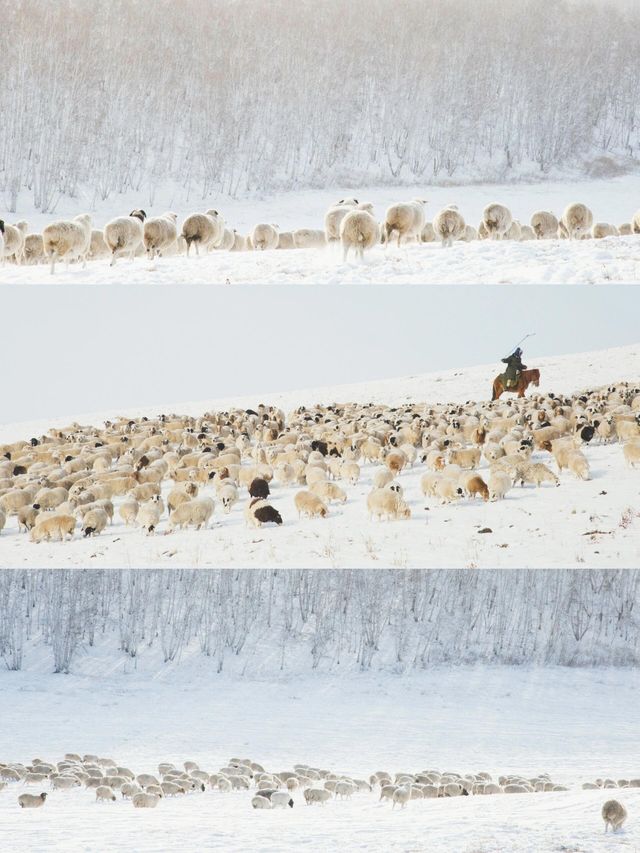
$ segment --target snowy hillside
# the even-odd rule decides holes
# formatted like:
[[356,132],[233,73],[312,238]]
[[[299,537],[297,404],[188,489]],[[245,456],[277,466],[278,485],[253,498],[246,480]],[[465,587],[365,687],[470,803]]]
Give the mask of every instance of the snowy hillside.
[[[626,464],[620,443],[601,444],[594,441],[583,449],[591,470],[590,480],[582,481],[567,471],[559,475],[560,487],[514,487],[503,501],[487,503],[465,499],[446,505],[422,496],[420,482],[426,467],[419,463],[407,469],[398,477],[412,514],[409,520],[381,522],[369,519],[365,502],[378,466],[364,463],[358,485],[343,484],[348,498],[345,504],[332,504],[327,518],[299,521],[293,498],[300,487],[272,483],[272,501],[285,520],[281,527],[246,528],[242,500],[224,515],[219,505],[209,529],[167,532],[165,521],[151,537],[134,527],[126,527],[116,512],[113,524],[100,537],[85,539],[76,534],[72,542],[35,544],[18,531],[16,516],[9,516],[0,538],[0,564],[4,566],[96,566],[119,567],[143,566],[248,567],[262,566],[313,567],[495,567],[640,566],[640,474]],[[430,403],[487,399],[495,366],[483,366],[396,381],[337,387],[269,396],[264,402],[286,408],[338,401],[382,401],[388,405],[411,402]],[[541,372],[540,393],[576,393],[584,389],[623,380],[639,382],[638,345],[604,351],[536,360]],[[28,439],[63,423],[7,425],[0,433],[1,441]],[[193,414],[256,405],[256,400],[210,401],[177,407],[181,412]],[[533,461],[549,461],[549,455],[535,452]],[[489,463],[482,461],[478,472],[486,477]],[[105,415],[88,418],[89,423],[101,423]],[[216,497],[208,485],[200,493]],[[126,412],[127,418],[144,413]],[[165,497],[171,484],[162,487]]]
[[[149,262],[145,257],[119,260],[114,268],[106,257],[88,261],[87,266],[59,263],[52,277],[47,264],[19,266],[10,263],[0,267],[0,283],[152,284],[299,283],[330,284],[432,283],[542,284],[631,283],[640,281],[640,237],[629,236],[572,242],[561,240],[456,243],[450,250],[443,250],[438,243],[372,249],[361,264],[352,257],[343,263],[341,248],[272,250],[261,252],[213,251],[197,258],[180,255]],[[157,216],[170,209],[177,213],[179,226],[188,214],[214,207],[224,216],[226,227],[246,236],[258,222],[275,223],[282,232],[300,228],[323,229],[325,211],[339,199],[354,195],[373,204],[376,218],[381,221],[388,205],[418,196],[428,199],[426,218],[429,222],[443,207],[456,202],[467,223],[478,226],[485,205],[498,201],[507,205],[520,223],[528,224],[534,211],[551,210],[559,217],[569,203],[582,200],[593,210],[594,222],[629,223],[638,208],[640,176],[629,176],[607,180],[583,180],[528,184],[471,184],[443,187],[425,185],[417,189],[342,185],[326,190],[293,191],[240,200],[218,194],[186,203],[168,186],[157,192],[153,205],[142,204],[140,193],[129,192],[102,202],[84,196],[61,200],[55,215],[36,210],[27,198],[15,214],[2,213],[8,223],[24,218],[33,234],[54,220],[91,212],[93,227],[101,229],[113,217],[128,214],[132,209],[143,206],[148,216]]]

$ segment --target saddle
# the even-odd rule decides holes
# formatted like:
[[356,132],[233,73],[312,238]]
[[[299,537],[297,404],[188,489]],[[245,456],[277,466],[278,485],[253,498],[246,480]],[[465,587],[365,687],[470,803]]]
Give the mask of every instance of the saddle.
[[521,375],[521,371],[517,371],[514,378],[507,378],[506,373],[502,374],[500,378],[504,388],[507,389],[517,387]]

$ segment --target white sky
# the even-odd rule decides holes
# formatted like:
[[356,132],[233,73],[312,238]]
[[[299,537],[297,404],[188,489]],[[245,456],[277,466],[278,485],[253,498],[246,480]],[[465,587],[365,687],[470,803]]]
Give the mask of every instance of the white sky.
[[524,343],[525,360],[636,343],[640,337],[638,288],[619,286],[510,286],[428,287],[391,285],[364,287],[275,286],[111,287],[4,287],[0,296],[2,388],[0,423],[49,419],[94,411],[119,410],[256,393],[256,398],[270,392],[399,377],[499,361],[522,336],[533,331],[537,335]]

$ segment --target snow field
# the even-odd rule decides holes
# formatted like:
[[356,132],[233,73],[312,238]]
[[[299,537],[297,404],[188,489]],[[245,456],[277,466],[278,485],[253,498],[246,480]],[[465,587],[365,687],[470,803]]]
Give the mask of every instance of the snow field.
[[[421,849],[486,853],[550,851],[562,848],[579,851],[634,849],[640,841],[636,816],[640,802],[640,789],[581,791],[582,782],[605,776],[632,778],[638,774],[634,756],[634,710],[638,676],[634,670],[497,667],[438,668],[400,678],[388,674],[251,679],[206,676],[211,663],[189,659],[155,670],[118,672],[112,654],[100,658],[99,648],[80,662],[77,676],[46,675],[36,662],[28,672],[0,674],[3,698],[0,721],[12,734],[10,756],[5,749],[1,760],[56,760],[68,750],[111,756],[137,773],[155,771],[158,761],[196,760],[207,771],[223,766],[232,755],[252,758],[271,770],[281,771],[299,762],[365,777],[376,770],[401,771],[430,767],[467,772],[547,774],[572,790],[562,792],[411,801],[403,811],[377,799],[379,794],[357,793],[348,801],[332,800],[325,806],[306,807],[299,792],[293,792],[294,808],[264,812],[250,808],[251,790],[228,794],[214,791],[161,801],[154,811],[136,810],[127,801],[96,805],[93,791],[53,792],[42,810],[22,812],[17,805],[18,786],[11,785],[0,793],[0,820],[22,851],[112,849],[136,831],[136,849],[146,851],[196,845],[208,849],[275,851],[305,848],[330,851],[339,845],[358,850]],[[622,833],[605,835],[599,809],[610,796],[624,803],[630,815]],[[46,702],[46,719],[37,727],[24,725],[25,716]]]

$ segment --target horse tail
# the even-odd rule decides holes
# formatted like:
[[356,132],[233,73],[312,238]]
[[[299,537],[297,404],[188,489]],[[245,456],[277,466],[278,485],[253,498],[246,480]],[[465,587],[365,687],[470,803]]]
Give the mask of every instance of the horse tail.
[[494,381],[492,388],[492,401],[495,401],[497,398],[497,393],[496,389],[497,383]]

